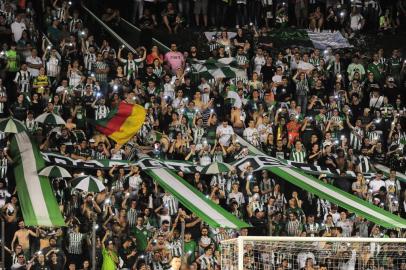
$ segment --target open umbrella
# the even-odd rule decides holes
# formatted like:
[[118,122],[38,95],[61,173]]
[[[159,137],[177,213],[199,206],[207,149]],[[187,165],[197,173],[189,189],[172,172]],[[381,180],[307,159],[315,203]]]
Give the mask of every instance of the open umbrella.
[[214,162],[209,165],[204,167],[201,172],[201,174],[217,174],[230,171],[234,168],[230,165],[225,163],[219,162]]
[[42,169],[39,173],[39,175],[50,177],[61,178],[67,178],[72,177],[70,173],[65,169],[64,168],[59,166],[53,165],[54,166],[49,166]]
[[35,121],[38,122],[45,124],[52,125],[65,125],[66,123],[63,119],[63,118],[56,114],[52,113],[43,113],[36,118]]
[[74,188],[77,189],[84,191],[89,192],[99,193],[105,189],[105,187],[102,182],[95,177],[93,176],[87,175],[83,175],[85,176],[80,176],[74,179],[73,178],[73,183],[72,183]]
[[1,119],[0,122],[0,131],[7,133],[14,133],[16,134],[27,130],[24,124],[20,121],[14,118],[10,117],[9,118]]

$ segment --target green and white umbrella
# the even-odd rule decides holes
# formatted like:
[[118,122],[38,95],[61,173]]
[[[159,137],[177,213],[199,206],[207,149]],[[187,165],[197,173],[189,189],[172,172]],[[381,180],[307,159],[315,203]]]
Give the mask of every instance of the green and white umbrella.
[[233,168],[234,167],[230,165],[225,163],[219,162],[214,162],[209,165],[204,167],[201,172],[201,174],[217,174],[231,171]]
[[35,121],[38,122],[45,124],[52,125],[65,125],[66,123],[61,116],[58,115],[53,113],[43,113],[36,118]]
[[54,166],[49,166],[42,169],[39,173],[39,175],[50,177],[59,178],[67,178],[72,177],[70,173],[65,169],[64,168],[59,166],[53,165]]
[[91,192],[98,193],[104,190],[106,188],[100,180],[93,176],[87,175],[83,175],[85,176],[80,176],[74,179],[73,180],[73,188],[88,192]]
[[14,118],[10,117],[9,118],[1,119],[0,122],[0,131],[7,133],[12,133],[17,134],[24,131],[28,131],[27,130],[24,124],[20,121]]

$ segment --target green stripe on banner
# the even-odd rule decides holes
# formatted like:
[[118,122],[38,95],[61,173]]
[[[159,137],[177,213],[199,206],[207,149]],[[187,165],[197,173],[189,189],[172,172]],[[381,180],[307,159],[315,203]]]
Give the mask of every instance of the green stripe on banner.
[[226,67],[222,67],[221,70],[224,74],[226,79],[227,78],[234,78],[236,76],[235,72],[230,69],[232,68]]
[[38,175],[38,171],[45,167],[45,163],[39,150],[37,145],[33,144],[29,136],[25,131],[14,136],[11,141],[10,149],[14,162],[14,171],[16,179],[17,189],[19,199],[25,223],[29,226],[37,226],[54,227],[65,226],[65,223],[47,177]]
[[22,198],[28,198],[28,188],[27,183],[24,176],[24,164],[21,160],[19,151],[15,137],[13,137],[11,141],[10,148],[11,155],[14,161],[14,175],[16,182],[16,186],[17,194],[19,198],[19,203],[21,207],[25,223],[26,224],[31,226],[35,226],[39,224],[38,223],[31,200],[26,200]]
[[357,214],[357,215],[365,218],[377,224],[386,228],[406,228],[406,220],[397,216],[355,196],[331,185],[325,183],[315,178],[302,173],[299,169],[293,168],[267,167],[267,170],[273,173],[299,187],[318,196]]
[[227,211],[204,196],[201,192],[196,189],[185,180],[180,177],[168,169],[161,168],[163,169],[152,169],[146,170],[146,173],[151,176],[154,180],[166,190],[174,195],[186,208],[194,213],[212,227],[237,228],[241,228],[250,227],[250,225],[242,221]]

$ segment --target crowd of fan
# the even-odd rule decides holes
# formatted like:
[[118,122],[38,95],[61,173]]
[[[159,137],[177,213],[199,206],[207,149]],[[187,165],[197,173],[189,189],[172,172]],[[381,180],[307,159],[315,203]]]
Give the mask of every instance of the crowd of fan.
[[[73,9],[68,1],[46,1],[46,9],[42,17],[46,24],[47,39],[42,39],[34,20],[36,15],[30,4],[23,10],[9,1],[2,1],[0,20],[4,33],[11,33],[12,41],[4,45],[1,53],[2,77],[0,84],[0,116],[5,117],[11,115],[24,123],[43,151],[53,151],[78,160],[103,159],[124,160],[134,158],[134,151],[143,152],[157,158],[188,161],[204,166],[216,161],[230,163],[249,154],[236,138],[237,134],[272,157],[325,166],[336,172],[355,171],[357,179],[319,177],[321,181],[331,184],[396,214],[406,218],[405,184],[396,178],[396,171],[404,172],[404,115],[405,64],[399,50],[370,52],[287,48],[275,48],[245,38],[246,30],[239,29],[236,38],[230,40],[225,33],[217,41],[225,46],[216,49],[215,58],[231,55],[247,73],[250,79],[244,82],[221,78],[211,81],[191,81],[190,62],[201,57],[195,46],[184,52],[177,51],[177,44],[171,44],[169,53],[160,53],[157,47],[147,48],[139,47],[135,55],[123,47],[113,48],[107,40],[97,41],[92,31],[84,26],[80,10]],[[255,172],[249,165],[243,170],[213,176],[179,174],[215,202],[254,226],[239,230],[209,227],[198,217],[181,206],[175,197],[161,188],[135,166],[128,171],[116,166],[109,170],[85,171],[99,178],[107,189],[97,194],[88,194],[70,189],[70,179],[51,179],[54,192],[68,226],[64,228],[25,227],[20,210],[13,174],[13,157],[9,156],[7,136],[1,133],[0,168],[0,205],[6,224],[6,261],[15,269],[90,269],[92,221],[97,221],[97,269],[168,269],[172,258],[182,257],[182,269],[219,269],[220,240],[243,235],[404,237],[403,231],[385,230],[356,215],[300,189],[289,185],[265,171]],[[118,145],[96,131],[85,119],[102,119],[122,101],[141,104],[147,111],[145,122],[138,135],[126,145]],[[39,124],[33,120],[45,111],[58,114],[66,120],[66,126],[57,128]],[[373,172],[373,162],[384,164],[393,169],[387,178],[378,171],[373,179],[365,179],[362,173]],[[399,17],[404,20],[404,1],[397,1]],[[245,1],[237,1],[238,11],[246,12]],[[229,101],[230,92],[236,92],[239,97]],[[85,172],[79,168],[74,175]],[[154,4],[145,0],[144,5]]]
[[211,1],[207,0],[197,1],[184,0],[174,1],[134,0],[130,5],[126,4],[127,10],[121,12],[117,9],[108,9],[104,18],[113,23],[117,23],[121,16],[128,18],[135,24],[147,28],[158,28],[162,25],[169,33],[177,33],[183,29],[190,27],[201,29],[224,29],[232,27],[245,28],[254,25],[258,27],[280,27],[291,26],[310,29],[317,32],[324,30],[341,31],[348,37],[352,37],[360,31],[386,33],[395,33],[405,24],[406,4],[404,0],[385,1],[375,0],[299,0],[295,1],[281,0],[257,0],[253,1],[243,0],[231,0]]

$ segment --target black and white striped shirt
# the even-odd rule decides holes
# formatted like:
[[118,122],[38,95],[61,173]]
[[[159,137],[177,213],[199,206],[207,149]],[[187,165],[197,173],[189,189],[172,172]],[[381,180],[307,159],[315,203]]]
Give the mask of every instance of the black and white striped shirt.
[[361,155],[358,158],[359,163],[358,164],[359,171],[362,173],[366,173],[370,171],[371,167],[370,161],[368,157]]
[[72,254],[76,254],[78,255],[82,254],[83,250],[82,249],[82,242],[85,236],[84,234],[71,231],[68,234],[69,241],[67,249],[68,253]]
[[6,179],[8,167],[8,159],[6,157],[2,157],[4,158],[0,159],[0,179]]
[[357,150],[361,150],[363,137],[364,137],[364,132],[362,128],[358,127],[354,127],[354,128],[350,134],[350,145],[353,149]]
[[368,132],[367,131],[367,136],[370,141],[377,140],[375,141],[380,142],[383,135],[383,132],[380,130],[376,130]]
[[162,198],[162,199],[164,206],[164,207],[168,208],[170,217],[171,216],[177,214],[178,210],[178,201],[174,196],[170,194],[168,195],[164,194]]
[[163,264],[159,261],[152,261],[151,264],[151,269],[154,270],[163,270],[165,269]]
[[307,156],[305,151],[299,151],[293,150],[291,154],[291,160],[292,160],[296,162],[303,163],[305,163],[306,159]]
[[174,240],[170,242],[170,249],[172,257],[177,256],[177,257],[181,257],[183,255],[182,248],[182,243],[181,239],[174,239]]
[[209,266],[210,264],[211,268],[210,266],[211,269],[215,269],[215,267],[218,263],[216,258],[213,256],[207,257],[209,256],[203,255],[198,258],[198,259],[201,263],[201,267],[200,269],[204,270],[209,268]]
[[[106,82],[107,80],[107,74],[105,73],[97,73],[97,72],[95,73],[96,81],[101,82]],[[105,62],[101,61],[97,61],[96,60],[95,65],[96,70],[100,69],[101,70],[105,70],[107,68],[107,64]]]
[[[0,90],[0,99],[4,97],[7,97],[7,95],[5,87],[1,87]],[[5,111],[5,102],[0,102],[0,114],[3,114]]]
[[92,71],[94,66],[96,62],[96,54],[94,53],[86,53],[84,57],[84,61],[85,67],[88,72],[90,72]]
[[123,63],[125,63],[124,68],[124,73],[127,77],[127,79],[134,78],[137,76],[138,70],[138,64],[136,60],[122,60]]
[[75,18],[71,19],[71,20],[69,24],[69,28],[70,32],[75,32],[73,31],[77,30],[77,26],[76,25],[77,23],[81,23],[82,25],[82,20],[78,18]]
[[38,122],[37,122],[33,119],[29,119],[27,118],[24,123],[27,128],[29,132],[35,132],[38,128]]
[[25,93],[29,93],[30,87],[30,81],[31,75],[29,71],[25,71],[21,70],[16,73],[16,78],[15,76],[14,82],[17,83],[19,91]]
[[95,109],[95,120],[100,120],[98,119],[106,118],[108,114],[110,111],[109,107],[108,107],[105,105],[97,105]]
[[239,55],[237,54],[235,58],[236,58],[237,63],[239,66],[246,65],[249,61],[246,55]]
[[137,209],[134,208],[130,208],[127,212],[127,221],[130,228],[134,228],[136,226],[137,216],[138,218],[138,213]]

